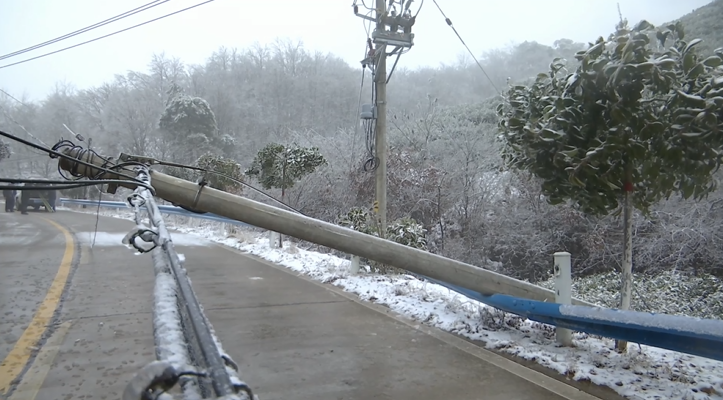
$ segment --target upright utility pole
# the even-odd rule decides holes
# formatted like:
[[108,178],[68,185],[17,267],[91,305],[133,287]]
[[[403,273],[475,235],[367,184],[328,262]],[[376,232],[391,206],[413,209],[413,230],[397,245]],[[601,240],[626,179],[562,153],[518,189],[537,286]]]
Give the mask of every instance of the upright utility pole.
[[[356,1],[353,6],[355,15],[376,24],[372,37],[375,48],[361,63],[365,66],[369,65],[374,75],[375,95],[373,104],[367,104],[361,116],[364,120],[375,119],[374,130],[375,140],[374,149],[377,162],[375,174],[375,210],[380,223],[380,230],[382,235],[386,232],[387,222],[387,165],[388,155],[387,132],[387,105],[386,86],[388,78],[387,74],[386,59],[388,54],[397,55],[397,62],[404,49],[412,48],[414,35],[410,31],[415,22],[416,16],[412,16],[410,9],[413,0],[375,0],[375,18],[360,13]],[[393,46],[391,53],[387,53],[387,46]],[[396,65],[396,60],[391,70],[393,71]]]
[[[378,206],[378,217],[381,225],[380,234],[385,236],[387,227],[387,160],[388,156],[387,135],[387,124],[386,117],[387,113],[386,100],[386,82],[387,78],[386,65],[386,43],[377,43],[375,53],[379,58],[375,75],[375,81],[377,116],[375,130],[375,147],[376,155],[379,159],[376,171],[376,188],[375,192],[376,202]],[[386,32],[386,25],[384,21],[386,12],[386,0],[376,0],[376,6],[377,32]]]

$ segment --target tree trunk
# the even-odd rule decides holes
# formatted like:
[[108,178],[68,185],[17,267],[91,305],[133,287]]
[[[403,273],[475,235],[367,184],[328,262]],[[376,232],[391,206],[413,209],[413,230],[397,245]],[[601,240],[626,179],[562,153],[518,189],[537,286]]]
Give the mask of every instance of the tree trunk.
[[[281,202],[285,204],[285,188],[283,187],[284,185],[282,184]],[[280,249],[283,248],[283,242],[282,235],[283,234],[279,233],[279,247]]]
[[[633,283],[632,264],[632,246],[633,216],[634,210],[632,196],[633,198],[632,183],[626,183],[625,186],[623,211],[624,227],[624,240],[623,249],[622,272],[621,303],[621,310],[630,310]],[[618,340],[616,346],[618,351],[623,352],[627,350],[627,341]]]
[[[282,167],[282,177],[281,181],[282,185],[281,190],[281,202],[285,204],[285,179],[286,171],[288,156],[287,151],[289,151],[285,149],[284,152],[284,157]],[[282,235],[283,234],[279,233],[279,249],[283,248],[283,242]]]
[[437,199],[437,212],[438,220],[440,228],[441,236],[441,250],[444,251],[445,239],[445,231],[444,226],[441,209],[441,185],[438,185],[437,190],[438,188]]

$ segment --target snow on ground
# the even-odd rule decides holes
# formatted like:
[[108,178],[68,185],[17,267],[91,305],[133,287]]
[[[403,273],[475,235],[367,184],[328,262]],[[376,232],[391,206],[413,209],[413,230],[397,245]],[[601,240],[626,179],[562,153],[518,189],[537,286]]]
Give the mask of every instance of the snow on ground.
[[[575,332],[573,348],[557,347],[553,327],[506,314],[435,284],[425,282],[408,275],[379,275],[370,273],[368,268],[357,275],[349,275],[349,261],[332,255],[305,250],[288,241],[283,249],[271,248],[267,235],[246,231],[228,236],[218,224],[193,222],[193,227],[173,223],[168,219],[166,224],[178,231],[198,236],[257,256],[358,295],[362,300],[381,304],[400,314],[422,323],[483,343],[486,348],[511,354],[537,363],[575,380],[588,381],[601,386],[608,386],[621,395],[630,399],[723,400],[723,363],[703,358],[631,343],[627,354],[619,354],[613,350],[615,341]],[[130,214],[119,215],[115,213],[116,217],[129,218]]]
[[[94,244],[94,246],[101,246],[105,247],[110,246],[117,246],[122,240],[125,235],[124,233],[94,232],[80,232],[75,235],[82,240]],[[212,244],[209,240],[201,238],[200,241],[197,235],[177,233],[172,239],[174,244],[178,246],[207,246]]]

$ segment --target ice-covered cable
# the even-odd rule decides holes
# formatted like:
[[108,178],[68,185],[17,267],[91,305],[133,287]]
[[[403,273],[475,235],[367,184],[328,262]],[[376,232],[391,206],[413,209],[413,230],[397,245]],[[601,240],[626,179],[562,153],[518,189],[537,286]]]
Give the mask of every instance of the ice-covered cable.
[[[191,359],[189,354],[178,305],[178,287],[160,247],[156,247],[152,253],[155,277],[153,317],[155,347],[157,360],[168,362],[177,370],[193,370]],[[136,228],[131,234],[142,229],[151,231],[144,226],[141,207],[146,203],[144,196],[139,192],[146,189],[138,187],[128,199],[134,211]],[[202,397],[196,378],[188,377],[181,377],[180,382],[186,400],[202,399]]]
[[[175,250],[169,233],[153,197],[146,187],[138,187],[134,195],[129,198],[130,205],[137,210],[143,205],[148,214],[150,227],[155,233],[155,243],[157,247],[152,252],[156,268],[165,268],[163,274],[157,274],[157,291],[169,295],[158,299],[159,302],[169,298],[172,291],[175,302],[174,311],[169,313],[178,316],[179,326],[183,335],[183,343],[189,343],[189,336],[194,338],[193,342],[200,351],[200,361],[207,370],[214,390],[219,395],[223,395],[239,393],[240,398],[253,398],[250,388],[239,378],[235,369],[235,365],[228,355],[224,353],[212,327],[196,298],[189,279]],[[138,169],[138,179],[149,185],[151,180],[150,171],[144,167]],[[167,281],[160,289],[158,281],[166,280],[165,276],[175,284],[175,291],[169,290]],[[136,223],[140,225],[141,221],[137,215]],[[188,318],[188,323],[184,324],[184,315]],[[193,355],[188,354],[188,360],[193,359]]]

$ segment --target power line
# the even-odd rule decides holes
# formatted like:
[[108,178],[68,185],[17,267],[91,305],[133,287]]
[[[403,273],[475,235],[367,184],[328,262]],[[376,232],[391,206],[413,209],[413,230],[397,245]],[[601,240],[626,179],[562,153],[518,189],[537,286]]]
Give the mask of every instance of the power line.
[[28,106],[25,103],[19,100],[13,96],[9,94],[9,93],[2,89],[0,89],[0,92],[4,94],[8,97],[14,100],[20,104],[24,106]]
[[0,66],[0,69],[9,67],[27,62],[54,54],[80,46],[86,44],[124,32],[170,16],[189,10],[214,1],[215,0],[207,0],[197,4],[147,21],[130,27],[83,42],[61,49],[17,62]]
[[470,49],[459,33],[453,25],[452,22],[446,15],[441,8],[436,0],[432,0],[442,15],[445,19],[445,21],[451,28],[472,57],[492,86],[500,95],[501,92],[487,73],[484,68]]
[[[31,184],[35,186],[25,186],[23,190],[63,190],[90,186],[110,184],[133,184],[137,186],[141,186],[147,188],[151,188],[151,186],[145,183],[118,179],[107,179],[75,181],[60,180],[40,179],[5,178],[0,177],[0,184],[4,183],[11,184]],[[0,188],[4,190],[11,189],[16,189],[21,188],[18,186],[2,185]],[[46,186],[39,186],[44,184]]]
[[[172,167],[192,170],[200,172],[209,173],[224,178],[251,189],[260,194],[270,199],[299,214],[304,215],[302,212],[291,206],[279,200],[267,193],[247,183],[228,175],[214,170],[183,164],[159,160],[154,160],[156,164]],[[198,212],[179,205],[180,207],[193,212],[200,213]]]
[[[370,120],[364,119],[362,124],[364,128],[365,138],[366,143],[365,144],[368,157],[363,164],[362,169],[367,172],[376,170],[379,161],[374,152],[374,127]],[[356,118],[360,117],[362,109],[362,102],[364,85],[366,73],[366,65],[363,65],[360,85]],[[365,60],[371,53],[367,50],[367,46],[369,46],[369,50],[373,51],[371,43],[371,38],[368,36],[364,49]],[[354,136],[356,138],[359,128],[360,122],[357,120],[355,125]],[[372,97],[370,104],[375,104],[374,93],[374,86],[372,83],[371,92]],[[375,67],[369,66],[372,73],[372,78],[374,75]],[[369,34],[369,30],[367,30],[367,36]]]
[[149,9],[170,1],[170,0],[156,0],[113,17],[67,34],[63,35],[42,43],[32,46],[1,56],[0,55],[0,60],[6,59],[24,53],[61,41],[111,23]]
[[[19,126],[27,135],[40,143],[47,148],[49,146],[40,139],[35,136],[28,131],[25,126],[21,124],[10,115],[4,107],[0,107],[0,108],[7,119]],[[16,101],[25,107],[29,107],[25,103],[12,96],[8,93],[1,89],[0,90],[8,96]]]
[[[46,147],[33,143],[14,135],[0,130],[0,135],[25,145],[48,153],[51,158],[63,158],[78,164],[81,164],[99,171],[94,178],[100,179],[106,174],[114,175],[128,179],[134,182],[138,182],[143,183],[135,177],[114,170],[133,163],[124,163],[116,164],[108,159],[101,156],[91,150],[84,149],[67,140],[63,140],[59,142],[51,148]],[[89,153],[96,157],[105,161],[102,166],[94,165],[89,162],[83,161],[83,157]],[[76,158],[70,156],[59,150],[69,150],[69,152],[77,149]],[[72,170],[71,175],[78,178],[83,176]],[[64,176],[67,180],[71,179]],[[60,162],[58,168],[60,169]]]
[[13,158],[12,156],[7,158],[8,162],[30,162],[41,159],[42,158],[47,159],[49,158],[47,154],[37,154],[39,155],[17,158]]

